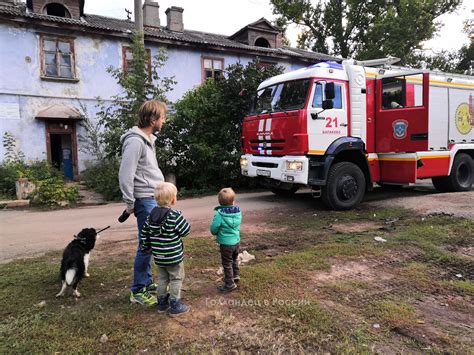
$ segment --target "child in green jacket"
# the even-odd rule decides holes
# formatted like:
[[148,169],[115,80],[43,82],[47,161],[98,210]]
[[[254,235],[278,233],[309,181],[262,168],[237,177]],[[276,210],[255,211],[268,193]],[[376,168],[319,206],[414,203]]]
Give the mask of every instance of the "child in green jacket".
[[240,207],[234,205],[235,197],[235,193],[232,188],[223,188],[218,195],[219,206],[214,209],[216,212],[210,227],[211,234],[216,235],[216,240],[220,247],[221,258],[224,271],[224,284],[218,287],[219,292],[229,292],[237,288],[237,284],[240,279],[240,274],[238,260],[240,237],[240,228],[242,217]]

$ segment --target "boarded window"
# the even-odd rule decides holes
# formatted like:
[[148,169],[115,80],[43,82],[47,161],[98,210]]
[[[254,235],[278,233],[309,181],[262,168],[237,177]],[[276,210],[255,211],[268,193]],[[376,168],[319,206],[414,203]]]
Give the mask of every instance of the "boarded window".
[[42,73],[44,77],[63,78],[67,78],[71,79],[75,78],[74,55],[74,40],[70,39],[60,38],[42,37],[42,46],[41,50],[42,62]]
[[224,59],[221,58],[203,57],[202,61],[203,69],[202,67],[203,73],[203,81],[204,81],[210,78],[217,80],[223,79],[223,77]]

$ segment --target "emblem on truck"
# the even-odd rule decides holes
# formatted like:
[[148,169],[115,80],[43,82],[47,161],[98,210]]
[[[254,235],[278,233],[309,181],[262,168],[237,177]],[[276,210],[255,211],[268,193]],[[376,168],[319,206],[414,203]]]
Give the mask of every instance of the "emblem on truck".
[[393,135],[395,139],[402,139],[406,138],[407,134],[407,132],[408,122],[405,120],[397,120],[392,123],[393,131]]
[[474,124],[474,117],[471,117],[471,114],[469,106],[467,103],[461,103],[457,108],[455,114],[455,121],[456,127],[459,132],[464,135],[466,135],[471,131],[472,127]]

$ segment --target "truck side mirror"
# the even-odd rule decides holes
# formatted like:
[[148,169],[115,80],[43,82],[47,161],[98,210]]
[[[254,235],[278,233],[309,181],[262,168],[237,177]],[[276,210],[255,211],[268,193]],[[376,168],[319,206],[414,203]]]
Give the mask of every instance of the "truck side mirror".
[[327,99],[322,102],[322,106],[323,110],[328,110],[333,108],[333,100],[331,99]]
[[325,99],[327,100],[331,100],[335,98],[335,84],[332,82],[327,82],[325,86]]

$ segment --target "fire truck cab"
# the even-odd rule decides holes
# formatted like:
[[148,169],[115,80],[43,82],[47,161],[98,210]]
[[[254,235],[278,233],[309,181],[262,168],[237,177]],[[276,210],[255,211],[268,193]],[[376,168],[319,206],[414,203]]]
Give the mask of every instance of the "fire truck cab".
[[243,175],[260,179],[262,184],[278,194],[293,194],[300,186],[308,186],[331,208],[338,210],[350,209],[360,203],[366,191],[372,189],[375,183],[406,185],[416,183],[417,179],[431,178],[436,189],[440,191],[470,191],[474,178],[474,77],[389,66],[391,59],[364,62],[346,61],[341,63],[324,62],[267,79],[259,85],[250,113],[243,120],[241,170]]

